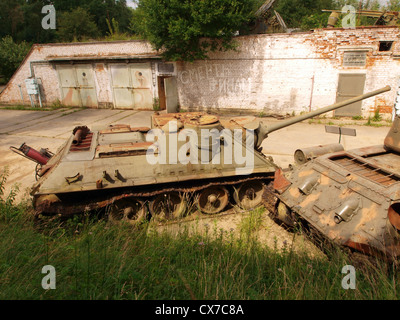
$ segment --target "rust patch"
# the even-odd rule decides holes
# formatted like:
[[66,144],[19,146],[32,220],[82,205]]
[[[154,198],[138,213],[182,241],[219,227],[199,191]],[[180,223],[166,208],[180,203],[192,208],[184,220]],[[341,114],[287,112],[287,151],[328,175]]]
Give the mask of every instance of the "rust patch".
[[76,145],[72,144],[70,149],[69,152],[78,152],[87,151],[89,150],[92,143],[93,133],[88,133],[84,139],[78,144]]
[[355,242],[349,239],[344,244],[344,245],[357,251],[368,255],[372,255],[374,252],[374,251],[371,246],[365,243]]
[[73,94],[74,92],[72,88],[71,87],[68,91],[68,92],[63,101],[64,104],[68,105],[72,105],[73,98]]
[[161,128],[169,122],[174,120],[189,124],[196,125],[205,125],[214,124],[219,122],[219,117],[215,116],[202,112],[191,112],[187,113],[183,113],[161,114],[157,114],[153,115],[153,125],[157,127]]
[[97,149],[100,158],[105,158],[119,156],[133,156],[146,155],[148,148],[152,146],[152,142],[141,142],[139,143],[112,144],[105,146],[98,146]]
[[289,186],[291,185],[291,181],[287,180],[283,173],[282,169],[278,169],[275,173],[274,183],[273,184],[273,188],[279,192],[281,194],[286,191]]
[[[40,206],[35,206],[36,214],[46,213],[47,214],[60,214],[66,217],[78,213],[100,209],[112,204],[116,201],[126,198],[133,198],[152,197],[161,194],[171,192],[191,193],[205,189],[209,187],[218,185],[231,186],[249,181],[261,179],[271,179],[262,175],[261,175],[242,179],[239,178],[231,181],[230,180],[217,182],[206,182],[190,187],[180,186],[176,186],[168,188],[164,188],[153,191],[140,191],[133,193],[126,193],[116,196],[111,196],[105,200],[99,201],[87,200],[83,199],[78,203],[74,203],[74,204],[55,201],[46,201]],[[102,178],[96,182],[97,189],[104,189],[105,187]],[[41,196],[35,200],[37,204]]]
[[96,64],[96,71],[99,72],[104,72],[104,64]]

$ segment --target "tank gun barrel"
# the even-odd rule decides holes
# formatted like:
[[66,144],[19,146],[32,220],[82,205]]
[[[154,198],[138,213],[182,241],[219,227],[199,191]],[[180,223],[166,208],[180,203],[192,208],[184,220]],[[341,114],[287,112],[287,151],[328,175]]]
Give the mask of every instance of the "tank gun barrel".
[[308,119],[317,116],[340,108],[351,104],[374,96],[391,90],[391,86],[386,86],[386,87],[367,93],[358,96],[323,108],[318,109],[306,114],[291,118],[287,120],[283,121],[267,126],[261,122],[260,127],[256,130],[257,136],[257,141],[256,148],[260,147],[261,143],[268,137],[268,134],[286,127]]

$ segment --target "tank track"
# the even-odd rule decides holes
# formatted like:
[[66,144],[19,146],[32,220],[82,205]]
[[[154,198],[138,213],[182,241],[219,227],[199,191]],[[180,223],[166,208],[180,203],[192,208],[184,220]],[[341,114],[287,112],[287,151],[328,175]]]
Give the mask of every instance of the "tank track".
[[[222,187],[229,188],[229,198],[232,198],[232,189],[244,183],[253,181],[260,182],[266,187],[263,196],[263,203],[267,208],[272,209],[274,205],[275,198],[272,189],[270,185],[273,180],[273,175],[269,174],[255,174],[250,176],[246,176],[219,178],[211,180],[199,181],[193,184],[193,181],[183,182],[179,182],[178,187],[175,183],[159,184],[159,189],[155,190],[153,185],[146,187],[141,186],[136,188],[132,187],[128,188],[111,190],[105,190],[100,195],[99,191],[71,194],[57,194],[59,201],[40,201],[40,206],[35,206],[35,216],[43,215],[47,216],[54,215],[58,215],[66,218],[80,213],[96,211],[110,207],[119,201],[135,199],[148,203],[158,196],[170,193],[176,193],[188,195],[188,198],[192,198],[195,194],[212,187]],[[34,203],[37,198],[46,197],[46,195],[42,195],[34,198]],[[218,213],[223,213],[224,211]]]

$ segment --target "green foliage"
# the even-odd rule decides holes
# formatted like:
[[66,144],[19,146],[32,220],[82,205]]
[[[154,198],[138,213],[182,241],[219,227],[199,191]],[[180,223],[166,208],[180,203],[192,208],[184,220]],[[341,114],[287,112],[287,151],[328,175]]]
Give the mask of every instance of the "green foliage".
[[[207,300],[287,300],[324,299],[399,299],[398,284],[399,274],[395,272],[388,275],[383,271],[384,263],[375,268],[365,267],[362,271],[357,268],[356,290],[343,290],[341,283],[344,276],[341,271],[344,266],[353,263],[339,251],[331,250],[329,261],[294,252],[289,244],[280,251],[275,248],[267,248],[256,242],[247,242],[222,232],[209,230],[210,234],[190,233],[183,225],[176,236],[146,228],[139,230],[123,225],[110,225],[103,221],[97,221],[85,215],[64,222],[54,219],[38,223],[28,219],[6,223],[0,220],[0,299],[19,299],[52,300],[56,299],[91,300],[186,300],[190,299]],[[40,271],[44,265],[53,265],[56,270],[56,290],[43,290],[41,286],[43,275]]]
[[381,117],[379,108],[376,108],[375,112],[374,113],[374,117],[373,115],[372,121],[376,122],[380,122],[382,119],[382,115]]
[[58,26],[57,35],[61,41],[80,41],[86,38],[92,38],[98,36],[99,32],[93,18],[86,9],[85,9],[79,7],[71,11],[62,13],[58,21]]
[[160,103],[159,99],[158,98],[154,98],[153,101],[153,110],[155,111],[159,111],[161,110]]
[[388,4],[387,5],[387,10],[390,11],[400,11],[400,0],[389,0]]
[[132,39],[132,36],[125,32],[124,33],[120,31],[120,29],[118,21],[114,18],[112,18],[111,23],[107,18],[107,23],[109,31],[108,35],[105,38],[106,41],[112,41],[127,40]]
[[164,56],[165,60],[179,60],[190,61],[207,58],[207,53],[211,51],[234,49],[232,39],[236,32],[246,23],[250,20],[255,0],[205,0],[201,1],[185,0],[172,0],[168,1],[156,0],[140,0],[132,22],[132,29],[151,42],[156,50],[165,49]]
[[[277,4],[274,9],[279,12],[287,24],[291,28],[299,28],[303,30],[307,30],[326,27],[330,13],[320,11],[323,9],[341,10],[346,5],[351,5],[357,10],[384,10],[378,0],[368,0],[361,2],[358,0],[295,0],[280,0]],[[373,25],[377,19],[375,18],[363,16],[357,16],[357,26],[366,25]],[[399,9],[400,7],[400,0],[392,0],[393,4],[392,7],[396,9],[396,3],[399,3]],[[338,20],[337,27],[341,27],[342,19]]]
[[[91,16],[91,20],[96,26],[97,36],[102,37],[106,37],[109,30],[107,24],[107,20],[112,21],[113,18],[118,21],[120,32],[123,34],[130,31],[129,27],[133,10],[128,7],[125,0],[58,0],[16,0],[8,1],[2,0],[0,3],[0,38],[10,34],[18,43],[24,40],[29,42],[42,43],[54,42],[60,39],[55,30],[43,30],[41,22],[45,15],[40,12],[44,5],[53,4],[56,10],[57,30],[62,23],[64,29],[66,27],[61,18],[66,13],[73,13],[78,7],[84,10]],[[89,30],[80,35],[74,35],[78,38],[84,38],[94,30]],[[64,33],[62,41],[67,38]],[[75,18],[72,22],[76,24]],[[86,16],[80,17],[83,20]],[[94,29],[90,25],[89,29]]]
[[9,173],[8,167],[5,167],[0,174],[0,221],[11,222],[16,218],[20,216],[21,211],[19,206],[14,205],[16,197],[19,191],[19,186],[17,185],[13,186],[10,190],[8,195],[5,194],[5,187]]
[[315,28],[325,27],[327,23],[330,13],[325,13],[320,10],[325,9],[336,9],[336,3],[332,0],[280,0],[277,4],[274,9],[280,14],[285,21],[289,28],[300,28],[304,30],[307,30]]
[[15,43],[11,36],[7,36],[0,40],[0,74],[4,76],[7,81],[10,78],[23,60],[30,49],[30,45],[28,43],[24,42],[19,43]]
[[[113,224],[88,214],[77,215],[67,221],[52,217],[34,219],[27,207],[15,205],[16,188],[6,197],[4,191],[8,173],[7,168],[0,176],[0,299],[52,300],[56,299],[91,300],[185,300],[189,299],[208,300],[269,300],[340,299],[400,299],[400,294],[397,290],[400,274],[394,269],[389,271],[384,263],[378,261],[375,266],[365,265],[362,270],[356,268],[356,290],[344,290],[341,283],[344,276],[341,272],[344,265],[354,264],[344,253],[331,247],[327,253],[329,260],[321,257],[312,257],[300,251],[295,252],[291,244],[284,244],[282,250],[266,247],[253,236],[260,227],[263,210],[255,210],[240,224],[238,236],[217,228],[201,232],[194,226],[181,225],[174,236],[167,232],[158,231],[151,223],[134,228],[128,224]],[[41,285],[44,275],[40,272],[45,265],[53,265],[56,270],[56,290],[43,290]]]

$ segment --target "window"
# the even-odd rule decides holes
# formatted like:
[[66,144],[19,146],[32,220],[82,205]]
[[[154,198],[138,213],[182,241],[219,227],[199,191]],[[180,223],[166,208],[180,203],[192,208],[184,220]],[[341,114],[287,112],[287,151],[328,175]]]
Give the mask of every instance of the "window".
[[393,41],[380,41],[379,44],[379,51],[383,52],[386,51],[390,51],[392,49]]

